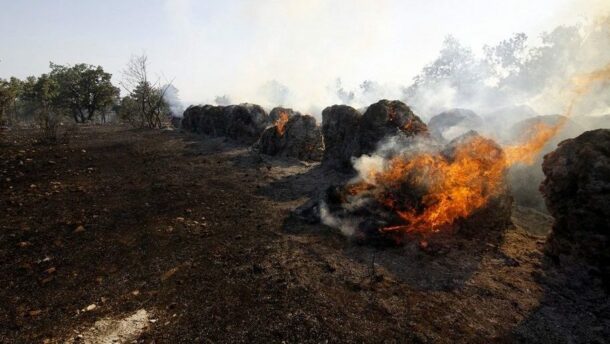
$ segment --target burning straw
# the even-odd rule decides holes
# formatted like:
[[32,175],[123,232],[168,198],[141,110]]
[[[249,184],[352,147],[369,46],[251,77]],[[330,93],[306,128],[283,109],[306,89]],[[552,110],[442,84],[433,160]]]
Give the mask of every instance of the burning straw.
[[[456,140],[443,150],[412,148],[398,149],[399,153],[389,157],[383,152],[377,152],[370,156],[362,156],[353,163],[360,175],[345,187],[345,202],[348,208],[356,208],[364,204],[375,203],[375,207],[381,207],[383,211],[395,214],[392,222],[377,229],[380,233],[399,232],[403,233],[416,232],[421,233],[439,231],[452,225],[458,219],[467,218],[506,191],[504,179],[508,168],[515,164],[531,164],[536,156],[547,143],[562,128],[578,100],[589,92],[596,82],[607,82],[610,78],[610,63],[605,68],[573,78],[572,94],[563,120],[555,125],[538,124],[534,129],[534,135],[521,144],[501,148],[491,140],[475,134],[466,135],[460,139]],[[329,225],[342,228],[345,232],[346,220],[339,221],[323,209],[323,221]],[[355,223],[351,218],[348,226],[353,227]]]

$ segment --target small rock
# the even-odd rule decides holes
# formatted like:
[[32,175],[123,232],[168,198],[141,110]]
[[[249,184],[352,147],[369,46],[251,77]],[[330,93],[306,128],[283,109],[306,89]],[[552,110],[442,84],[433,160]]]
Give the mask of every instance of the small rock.
[[97,308],[96,304],[92,304],[88,306],[85,309],[85,311],[92,311],[96,309]]
[[43,285],[45,285],[53,280],[54,278],[53,276],[49,276],[49,277],[43,279],[39,282]]
[[29,315],[33,317],[40,315],[42,312],[43,311],[39,309],[37,310],[33,310],[29,311]]
[[168,279],[172,276],[179,270],[179,266],[178,266],[171,269],[164,273],[161,277],[161,281],[164,281]]
[[33,245],[30,242],[26,241],[22,241],[17,244],[17,246],[21,248],[25,248]]
[[83,225],[79,225],[74,231],[74,233],[80,233],[85,231],[85,227]]

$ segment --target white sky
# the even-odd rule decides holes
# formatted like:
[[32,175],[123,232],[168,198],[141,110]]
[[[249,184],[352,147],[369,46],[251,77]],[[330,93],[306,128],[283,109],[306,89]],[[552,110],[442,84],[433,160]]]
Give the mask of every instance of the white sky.
[[288,86],[297,96],[294,105],[330,101],[324,97],[328,86],[339,76],[347,86],[354,86],[367,78],[384,83],[406,85],[424,65],[435,57],[445,36],[451,34],[477,51],[485,44],[493,44],[517,32],[524,32],[533,38],[557,25],[573,23],[598,14],[601,7],[610,8],[604,0],[518,0],[502,1],[480,0],[434,0],[422,1],[404,0],[226,0],[222,1],[158,0],[71,0],[0,0],[0,77],[35,75],[47,71],[49,61],[61,64],[88,63],[102,66],[118,80],[122,69],[131,55],[144,52],[148,55],[152,70],[173,80],[184,102],[211,102],[216,95],[228,94],[236,101],[259,101],[261,84],[274,79]]

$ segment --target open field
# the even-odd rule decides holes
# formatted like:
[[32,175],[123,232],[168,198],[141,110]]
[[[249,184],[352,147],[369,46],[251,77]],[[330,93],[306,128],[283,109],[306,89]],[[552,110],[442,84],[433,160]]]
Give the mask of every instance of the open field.
[[110,342],[114,339],[151,343],[248,342],[448,342],[496,342],[531,341],[547,343],[582,341],[603,343],[610,335],[608,299],[596,280],[584,287],[578,277],[571,282],[542,253],[553,219],[529,209],[514,208],[513,225],[505,229],[503,236],[483,242],[472,238],[454,238],[444,247],[424,250],[418,242],[400,248],[380,249],[356,245],[325,227],[301,224],[290,216],[290,211],[316,193],[331,177],[317,165],[260,156],[235,143],[218,138],[209,139],[177,131],[134,130],[119,126],[81,126],[54,145],[36,143],[34,132],[24,129],[2,132],[0,139],[0,343]]

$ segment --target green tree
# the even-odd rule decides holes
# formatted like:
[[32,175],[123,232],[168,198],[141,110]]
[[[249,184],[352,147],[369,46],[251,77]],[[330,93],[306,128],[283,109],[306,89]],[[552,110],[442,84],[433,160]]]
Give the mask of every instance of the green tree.
[[57,132],[61,117],[65,114],[66,109],[62,107],[60,100],[59,102],[60,88],[56,80],[48,74],[43,74],[37,78],[29,76],[23,84],[23,91],[21,99],[25,104],[27,109],[33,112],[40,127],[43,138],[49,140],[56,140]]
[[12,122],[12,121],[16,115],[17,109],[17,102],[20,97],[22,93],[22,81],[14,77],[11,77],[10,80],[6,80],[0,79],[0,123]]
[[10,106],[13,102],[14,96],[10,90],[8,81],[0,79],[0,125],[6,121],[6,115],[8,112]]
[[106,120],[106,114],[117,101],[119,94],[119,89],[112,84],[111,79],[112,75],[105,72],[101,66],[95,66],[83,64],[79,64],[72,66],[64,66],[51,63],[50,66],[51,70],[50,77],[54,79],[58,86],[57,104],[68,111],[77,123],[82,123],[93,120],[95,116],[99,114],[104,123]]

